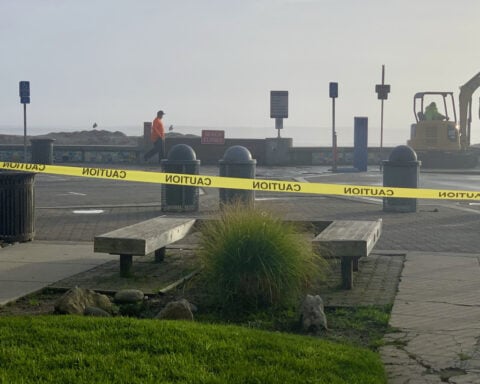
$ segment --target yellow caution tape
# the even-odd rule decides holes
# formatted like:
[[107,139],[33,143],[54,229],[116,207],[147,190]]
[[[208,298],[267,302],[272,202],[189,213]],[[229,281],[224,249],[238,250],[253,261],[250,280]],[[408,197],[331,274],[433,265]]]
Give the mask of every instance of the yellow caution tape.
[[385,197],[462,200],[480,200],[480,191],[450,190],[366,186],[283,181],[277,180],[239,178],[214,176],[183,174],[104,168],[63,166],[8,162],[0,162],[0,169],[52,174],[105,179],[123,180],[133,182],[141,182],[215,188],[250,190],[310,194],[374,197],[381,198]]

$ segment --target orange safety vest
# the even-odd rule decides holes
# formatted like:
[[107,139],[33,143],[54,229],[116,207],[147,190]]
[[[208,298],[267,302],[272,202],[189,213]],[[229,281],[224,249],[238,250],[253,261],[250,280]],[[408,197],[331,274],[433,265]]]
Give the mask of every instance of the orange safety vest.
[[164,139],[165,135],[165,132],[163,123],[161,119],[157,117],[158,118],[155,118],[152,124],[151,133],[151,141],[154,142],[158,140],[160,138]]

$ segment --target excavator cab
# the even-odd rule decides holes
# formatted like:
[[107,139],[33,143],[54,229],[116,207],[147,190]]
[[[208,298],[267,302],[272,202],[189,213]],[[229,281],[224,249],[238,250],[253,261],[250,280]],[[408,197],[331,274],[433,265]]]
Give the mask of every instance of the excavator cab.
[[411,136],[407,143],[410,146],[416,151],[427,151],[431,150],[440,151],[455,151],[460,149],[460,138],[457,120],[454,98],[452,92],[419,92],[414,95],[413,109],[416,122],[411,127]]
[[[412,124],[410,138],[407,142],[417,153],[418,159],[422,161],[422,168],[472,168],[477,165],[480,154],[480,150],[471,146],[472,100],[472,95],[480,86],[480,72],[460,87],[459,100],[459,117],[457,121],[453,92],[421,92],[414,95],[413,109],[416,122]],[[432,99],[436,102],[437,109],[433,114],[430,106]]]

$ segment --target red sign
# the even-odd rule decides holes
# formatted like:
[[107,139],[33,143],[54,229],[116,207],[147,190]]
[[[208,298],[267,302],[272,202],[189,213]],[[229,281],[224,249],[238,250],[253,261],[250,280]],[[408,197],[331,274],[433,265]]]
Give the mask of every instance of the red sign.
[[202,144],[215,144],[224,145],[225,143],[225,131],[221,130],[202,130],[201,143]]

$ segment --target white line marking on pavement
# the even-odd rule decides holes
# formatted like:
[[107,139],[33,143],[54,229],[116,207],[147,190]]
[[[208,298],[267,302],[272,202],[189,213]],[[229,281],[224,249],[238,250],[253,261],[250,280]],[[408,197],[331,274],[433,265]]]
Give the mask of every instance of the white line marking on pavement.
[[72,192],[69,192],[65,193],[61,193],[55,195],[57,196],[84,196],[88,195],[84,193]]
[[98,209],[89,209],[85,210],[74,210],[73,213],[78,214],[99,214],[104,212],[104,210]]

